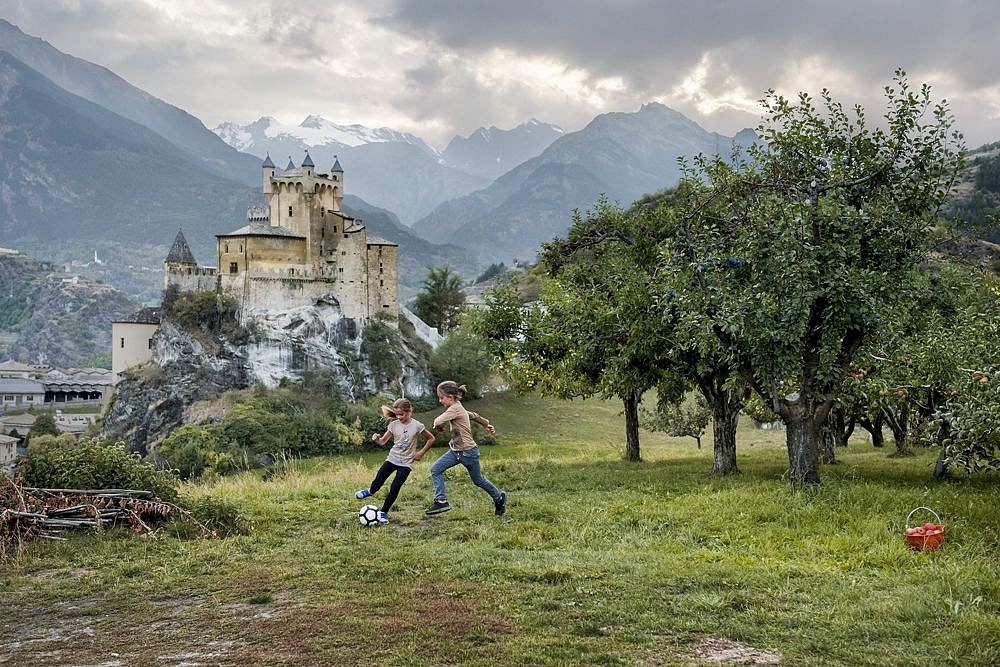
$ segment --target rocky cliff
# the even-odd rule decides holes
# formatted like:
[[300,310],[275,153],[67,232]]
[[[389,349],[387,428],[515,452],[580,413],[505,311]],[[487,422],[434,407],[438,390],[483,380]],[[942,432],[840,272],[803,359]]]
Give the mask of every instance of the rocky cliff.
[[[400,386],[377,386],[371,370],[372,364],[362,344],[363,332],[358,322],[344,317],[336,303],[320,303],[316,305],[284,311],[248,311],[241,314],[245,332],[238,343],[218,337],[207,338],[202,332],[192,333],[165,319],[153,339],[152,362],[125,372],[124,378],[116,387],[114,402],[104,421],[103,434],[109,438],[126,441],[132,450],[145,454],[178,426],[198,420],[191,407],[198,401],[211,400],[230,390],[246,388],[257,383],[273,388],[284,378],[299,380],[305,371],[318,371],[331,375],[349,402],[380,391],[397,394]],[[424,352],[404,338],[398,352],[406,396],[428,393],[431,382]]]

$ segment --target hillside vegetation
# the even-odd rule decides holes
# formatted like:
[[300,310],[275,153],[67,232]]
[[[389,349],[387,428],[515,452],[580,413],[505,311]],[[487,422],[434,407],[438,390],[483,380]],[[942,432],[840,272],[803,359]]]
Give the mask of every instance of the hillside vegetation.
[[[794,494],[783,476],[788,464],[781,434],[741,423],[738,434],[741,475],[712,477],[710,448],[697,450],[693,441],[643,432],[643,462],[622,462],[622,419],[618,402],[553,400],[497,394],[470,404],[498,426],[498,445],[483,448],[483,471],[510,494],[508,513],[498,519],[488,498],[457,470],[448,475],[452,512],[429,518],[422,512],[433,496],[427,470],[440,448],[418,463],[385,527],[366,529],[357,524],[354,491],[368,484],[383,453],[311,459],[276,468],[267,482],[251,472],[181,489],[185,499],[224,498],[244,508],[255,526],[251,535],[218,540],[137,539],[120,533],[74,537],[67,543],[36,543],[0,577],[6,611],[0,651],[15,663],[287,665],[629,665],[758,664],[816,665],[997,664],[1000,660],[1000,513],[996,473],[944,485],[930,481],[934,452],[919,450],[915,458],[893,459],[858,438],[837,453],[841,463],[824,468],[824,487]],[[926,554],[906,548],[902,534],[908,511],[921,506],[933,507],[948,527],[944,549]]]

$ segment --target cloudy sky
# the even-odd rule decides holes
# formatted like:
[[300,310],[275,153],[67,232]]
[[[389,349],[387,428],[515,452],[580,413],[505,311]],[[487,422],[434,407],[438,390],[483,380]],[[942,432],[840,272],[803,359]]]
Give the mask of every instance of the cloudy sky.
[[225,120],[247,123],[267,114],[295,125],[312,113],[342,124],[356,123],[413,132],[441,149],[454,134],[467,135],[481,125],[509,128],[534,117],[576,131],[601,112],[637,110],[643,102],[659,101],[684,113],[708,129],[730,135],[759,120],[757,101],[768,87],[789,95],[828,87],[841,102],[864,104],[872,117],[881,107],[881,91],[896,67],[904,67],[913,82],[930,82],[937,98],[947,97],[971,148],[1000,138],[1000,3],[995,0],[699,0],[493,0],[0,0],[0,16],[65,52],[108,67],[133,84],[196,115],[210,128]]

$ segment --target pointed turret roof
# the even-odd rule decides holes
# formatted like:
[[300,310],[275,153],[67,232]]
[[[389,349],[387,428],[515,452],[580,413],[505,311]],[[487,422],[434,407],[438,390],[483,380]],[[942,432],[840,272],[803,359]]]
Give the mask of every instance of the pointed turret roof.
[[314,163],[309,155],[308,151],[306,151],[306,156],[301,165],[303,167],[315,167]]
[[293,162],[290,156],[289,157],[289,161],[287,167],[286,165],[285,171],[290,171],[296,169],[296,167]]
[[335,155],[335,162],[331,170],[333,172],[338,172],[343,173],[343,170],[339,162],[339,157],[338,159]]
[[187,242],[181,230],[179,230],[177,235],[169,252],[165,262],[169,263],[190,264],[197,265],[197,262],[191,251]]
[[271,159],[269,155],[267,152],[265,160],[262,165],[262,167],[267,168],[274,168],[275,166]]

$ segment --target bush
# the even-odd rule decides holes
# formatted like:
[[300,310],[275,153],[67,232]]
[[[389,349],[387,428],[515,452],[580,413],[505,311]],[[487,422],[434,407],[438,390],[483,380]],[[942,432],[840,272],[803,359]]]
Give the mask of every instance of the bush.
[[20,463],[20,469],[24,485],[38,488],[95,489],[129,489],[150,491],[155,496],[170,503],[176,500],[178,479],[172,472],[157,470],[152,464],[142,461],[138,454],[130,453],[123,442],[109,443],[95,439],[83,439],[76,444],[65,447],[51,447],[35,453]]
[[[252,530],[252,523],[237,505],[222,498],[204,497],[197,500],[184,503],[184,507],[188,510],[197,521],[221,538],[249,534]],[[184,518],[176,517],[165,528],[167,533],[179,539],[194,539],[200,535],[197,527]]]
[[361,352],[367,356],[376,390],[380,390],[391,387],[398,382],[402,372],[402,365],[399,358],[399,352],[402,348],[402,340],[398,331],[382,321],[377,320],[368,324],[364,329],[362,336]]
[[452,380],[467,386],[470,398],[478,398],[488,381],[493,369],[493,360],[480,339],[463,328],[452,332],[431,355],[430,362],[432,377],[435,386],[443,380]]
[[200,476],[207,471],[225,473],[234,469],[234,460],[231,454],[219,452],[217,432],[218,426],[214,424],[205,425],[187,424],[173,431],[157,448],[157,453],[163,460],[167,467],[176,470],[182,479],[188,479]]

